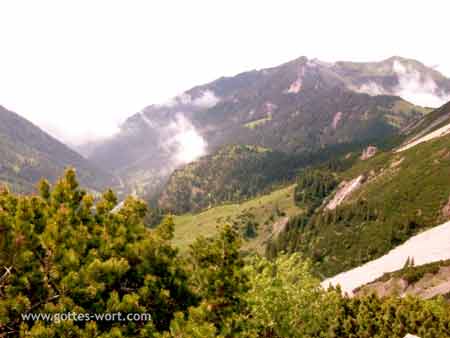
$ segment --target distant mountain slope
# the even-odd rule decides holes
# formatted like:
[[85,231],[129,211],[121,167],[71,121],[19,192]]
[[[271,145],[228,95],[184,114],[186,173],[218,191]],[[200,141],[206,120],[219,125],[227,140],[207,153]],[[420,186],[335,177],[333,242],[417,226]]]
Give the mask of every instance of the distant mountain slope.
[[397,56],[378,62],[337,62],[332,69],[341,77],[347,81],[347,85],[350,89],[372,95],[396,95],[421,106],[438,107],[450,100],[450,80],[434,69],[426,66],[418,61]]
[[296,173],[296,165],[299,161],[296,157],[288,155],[265,148],[253,146],[230,145],[212,154],[201,158],[175,171],[171,176],[159,200],[159,206],[178,214],[193,211],[197,211],[226,202],[238,202],[254,196],[267,190],[275,184],[292,179]]
[[[279,250],[300,251],[313,260],[316,270],[324,276],[331,276],[360,265],[381,256],[423,230],[429,229],[450,219],[450,135],[448,134],[418,144],[403,151],[380,151],[368,159],[360,158],[360,154],[352,154],[354,163],[350,168],[334,172],[340,183],[311,217],[302,216],[291,221],[278,239],[269,245],[268,253],[272,255]],[[432,121],[427,117],[420,124],[426,128],[450,112],[450,105],[446,105],[431,114],[436,118]],[[406,137],[414,138],[423,131],[420,128]],[[341,195],[338,199],[333,197]]]
[[0,106],[0,182],[6,183],[18,191],[28,192],[33,190],[35,183],[43,177],[53,181],[63,173],[64,169],[69,166],[76,168],[82,184],[90,188],[98,190],[117,185],[116,179],[111,175],[99,169],[81,156],[34,125],[30,122],[16,114]]
[[[131,117],[122,125],[121,132],[112,138],[99,144],[86,147],[89,158],[105,169],[113,170],[124,178],[125,183],[133,189],[144,193],[162,182],[157,178],[166,176],[176,168],[206,153],[210,153],[222,146],[232,144],[253,144],[284,152],[297,153],[318,150],[333,144],[346,143],[376,138],[381,139],[396,133],[421,117],[427,110],[413,105],[399,97],[406,74],[412,73],[417,87],[411,92],[421,94],[420,89],[433,97],[442,98],[450,93],[450,81],[438,73],[412,60],[392,58],[379,63],[360,64],[341,62],[331,64],[302,57],[277,67],[247,72],[231,77],[225,77],[204,85],[193,88],[161,105],[152,105]],[[381,89],[377,92],[363,90],[365,83],[376,83]],[[440,85],[439,92],[431,83]]]

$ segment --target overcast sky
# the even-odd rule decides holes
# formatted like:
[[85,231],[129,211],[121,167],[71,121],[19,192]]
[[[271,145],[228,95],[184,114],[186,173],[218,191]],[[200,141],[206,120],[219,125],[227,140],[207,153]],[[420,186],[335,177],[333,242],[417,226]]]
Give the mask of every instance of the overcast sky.
[[232,75],[247,70],[277,65],[303,55],[328,61],[346,60],[361,61],[379,60],[395,55],[418,59],[450,77],[450,49],[448,45],[450,26],[448,20],[449,2],[437,0],[419,1],[335,1],[280,1],[248,0],[206,1],[72,0],[38,1],[0,0],[0,104],[28,118],[62,140],[71,143],[76,143],[113,133],[120,122],[147,105],[163,101],[195,85],[211,81],[223,75]]

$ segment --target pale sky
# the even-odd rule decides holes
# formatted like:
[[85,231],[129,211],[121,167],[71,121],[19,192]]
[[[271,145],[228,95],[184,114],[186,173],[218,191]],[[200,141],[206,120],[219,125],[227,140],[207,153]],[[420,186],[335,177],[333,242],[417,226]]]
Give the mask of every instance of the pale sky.
[[74,144],[115,133],[120,122],[149,104],[161,102],[193,86],[211,81],[221,76],[231,76],[243,71],[278,65],[303,55],[327,61],[347,60],[356,61],[376,61],[395,55],[418,59],[450,77],[450,49],[448,45],[450,2],[441,0],[415,1],[314,0],[304,1],[229,0],[225,1],[111,0],[28,0],[0,0],[0,104],[29,119],[63,141]]

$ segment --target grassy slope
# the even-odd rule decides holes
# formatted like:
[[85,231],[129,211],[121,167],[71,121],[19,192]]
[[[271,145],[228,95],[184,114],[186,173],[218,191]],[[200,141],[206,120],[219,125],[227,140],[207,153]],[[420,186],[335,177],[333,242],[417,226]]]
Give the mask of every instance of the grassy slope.
[[[257,237],[246,242],[244,246],[247,249],[254,249],[261,252],[264,242],[271,233],[271,224],[282,216],[277,215],[277,208],[288,216],[297,214],[302,211],[294,203],[293,197],[295,185],[291,185],[268,194],[244,202],[240,204],[228,204],[212,208],[197,214],[186,214],[174,217],[175,225],[175,234],[174,243],[182,249],[186,248],[192,242],[200,235],[207,236],[213,236],[217,231],[217,227],[227,223],[231,224],[235,220],[241,215],[249,212],[255,216],[255,221],[259,223]],[[274,220],[270,221],[272,215]]]
[[[342,175],[342,179],[350,179],[362,174],[370,177],[366,183],[358,190],[352,194],[350,199],[343,204],[349,206],[359,199],[367,200],[376,206],[382,216],[380,220],[354,223],[350,222],[343,222],[335,224],[319,224],[310,229],[306,235],[307,245],[302,248],[308,255],[317,257],[316,266],[322,274],[329,276],[354,267],[376,258],[382,255],[411,236],[423,230],[437,225],[445,220],[442,214],[442,209],[449,199],[450,193],[450,135],[422,144],[400,153],[380,153],[370,160],[358,162]],[[409,226],[409,222],[413,222],[414,226]]]

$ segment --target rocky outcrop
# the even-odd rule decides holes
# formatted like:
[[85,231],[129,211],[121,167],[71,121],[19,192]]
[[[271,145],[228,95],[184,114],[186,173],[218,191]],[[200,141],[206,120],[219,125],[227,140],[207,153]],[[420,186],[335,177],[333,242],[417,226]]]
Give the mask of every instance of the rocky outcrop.
[[362,160],[366,160],[372,157],[377,154],[378,148],[375,146],[369,146],[365,149],[364,149],[360,158]]
[[442,211],[442,215],[445,220],[449,220],[450,218],[450,197],[447,203],[443,208]]
[[431,132],[426,135],[414,140],[414,141],[407,143],[395,151],[397,152],[401,152],[411,148],[421,143],[425,142],[441,137],[448,135],[450,132],[450,124],[448,124],[436,130]]
[[333,197],[327,204],[325,207],[326,210],[333,210],[343,202],[356,190],[361,186],[365,179],[365,175],[361,175],[356,178],[350,181],[344,181],[340,184],[338,189]]
[[386,281],[378,281],[370,283],[355,291],[354,295],[357,296],[370,294],[374,293],[381,297],[394,296],[392,295],[401,296],[411,295],[425,299],[429,299],[450,293],[450,266],[441,266],[436,273],[427,273],[416,282],[410,283],[404,278],[398,277],[393,277]]

